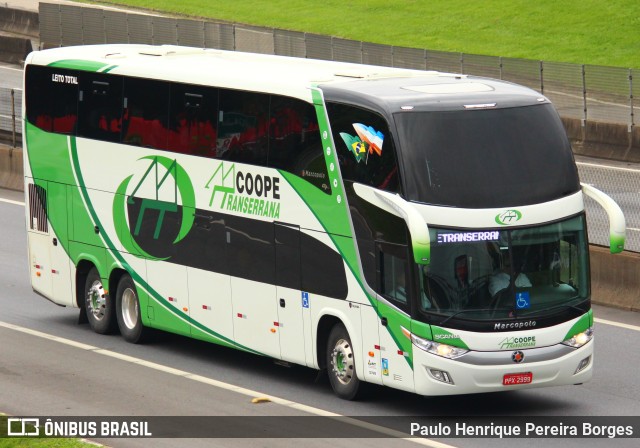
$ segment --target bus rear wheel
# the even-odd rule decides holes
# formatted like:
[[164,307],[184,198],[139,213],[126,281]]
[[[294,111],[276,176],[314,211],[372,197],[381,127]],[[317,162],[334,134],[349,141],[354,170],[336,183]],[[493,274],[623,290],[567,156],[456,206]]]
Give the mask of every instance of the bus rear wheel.
[[126,341],[137,344],[143,342],[147,335],[148,329],[143,326],[141,318],[140,305],[135,284],[130,276],[125,274],[121,278],[118,284],[116,296],[116,311],[118,327],[122,336]]
[[329,335],[327,347],[326,362],[329,379],[334,392],[339,397],[348,400],[352,400],[356,398],[361,387],[360,380],[357,378],[355,364],[355,355],[348,332],[342,323],[336,323],[332,329]]
[[113,302],[105,290],[101,279],[97,270],[94,266],[88,273],[85,284],[85,310],[88,321],[91,327],[96,333],[103,334],[107,334],[112,333],[115,329],[114,307]]

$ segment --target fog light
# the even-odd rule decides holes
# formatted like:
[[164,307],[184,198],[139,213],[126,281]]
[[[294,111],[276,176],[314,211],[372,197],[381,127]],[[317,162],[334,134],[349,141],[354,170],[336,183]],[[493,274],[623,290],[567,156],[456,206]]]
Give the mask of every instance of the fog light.
[[590,364],[591,356],[587,357],[580,361],[576,370],[574,373],[574,375],[578,373],[583,370]]
[[427,368],[427,371],[432,378],[438,381],[449,384],[454,384],[454,383],[451,377],[448,372],[430,368]]

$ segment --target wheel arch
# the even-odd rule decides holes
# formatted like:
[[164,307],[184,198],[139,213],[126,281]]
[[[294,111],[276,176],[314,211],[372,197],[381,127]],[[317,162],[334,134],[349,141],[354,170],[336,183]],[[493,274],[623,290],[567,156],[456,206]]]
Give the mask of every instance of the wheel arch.
[[81,259],[77,264],[75,272],[76,294],[76,304],[79,308],[84,309],[85,307],[85,296],[84,298],[86,280],[90,271],[94,268],[96,268],[96,264],[92,261],[88,259]]
[[125,269],[118,267],[114,267],[111,271],[109,277],[108,283],[109,293],[113,298],[116,293],[120,279],[125,275],[129,275]]
[[343,320],[336,316],[331,314],[325,314],[319,319],[316,331],[316,361],[318,366],[321,370],[326,368],[326,353],[329,334],[331,330],[336,324],[340,323],[344,324]]
[[336,324],[341,323],[345,328],[351,340],[355,353],[357,353],[357,373],[360,378],[362,375],[362,337],[360,327],[361,323],[354,324],[346,315],[339,311],[333,310],[325,310],[319,319],[316,329],[315,349],[316,347],[315,359],[319,368],[326,369],[326,353],[328,340],[331,330]]

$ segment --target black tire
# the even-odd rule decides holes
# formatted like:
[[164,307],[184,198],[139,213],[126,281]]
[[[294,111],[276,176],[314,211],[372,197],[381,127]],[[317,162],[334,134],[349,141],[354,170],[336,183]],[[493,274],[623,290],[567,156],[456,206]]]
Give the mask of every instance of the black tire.
[[118,327],[122,336],[126,341],[136,344],[144,342],[147,338],[150,330],[142,325],[140,304],[135,284],[130,276],[126,274],[121,277],[118,285],[116,295],[116,311]]
[[328,338],[326,357],[326,362],[328,377],[334,392],[338,397],[348,400],[353,400],[357,398],[362,388],[361,381],[357,378],[355,364],[355,356],[349,335],[345,327],[342,323],[338,323],[333,326]]
[[85,312],[88,322],[93,330],[99,334],[109,334],[115,331],[116,327],[115,308],[113,301],[106,292],[99,274],[95,267],[89,271],[86,279],[84,292]]

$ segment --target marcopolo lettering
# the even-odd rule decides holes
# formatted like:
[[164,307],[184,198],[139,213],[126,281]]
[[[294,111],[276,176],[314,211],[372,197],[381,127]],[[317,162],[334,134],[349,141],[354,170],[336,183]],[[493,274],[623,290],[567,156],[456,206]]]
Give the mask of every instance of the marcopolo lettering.
[[537,321],[524,321],[526,322],[521,322],[499,323],[495,323],[493,329],[497,331],[500,330],[508,330],[528,328],[532,328],[537,325]]
[[244,173],[239,170],[236,174],[236,189],[239,194],[246,194],[250,196],[254,195],[258,197],[266,197],[270,196],[276,200],[280,200],[279,187],[279,177],[263,176],[259,174],[254,175],[250,173]]

